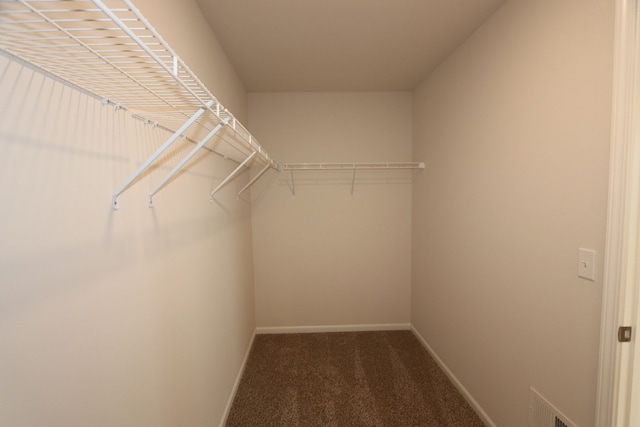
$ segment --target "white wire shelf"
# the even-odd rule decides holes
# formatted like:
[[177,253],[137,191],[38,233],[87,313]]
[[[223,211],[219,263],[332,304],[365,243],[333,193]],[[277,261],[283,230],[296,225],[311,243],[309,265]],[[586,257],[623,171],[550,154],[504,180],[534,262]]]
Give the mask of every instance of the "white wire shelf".
[[[153,206],[153,198],[190,159],[214,137],[221,137],[230,147],[233,155],[221,154],[238,162],[238,167],[210,193],[210,197],[252,162],[258,162],[264,166],[237,194],[239,196],[256,182],[269,169],[294,171],[313,170],[344,170],[355,171],[365,170],[424,169],[424,163],[291,163],[280,165],[272,159],[252,135],[208,90],[152,27],[129,0],[0,0],[0,53],[38,69],[47,75],[76,89],[100,99],[103,103],[128,112],[136,119],[145,121],[173,133],[112,195],[112,207],[118,209],[118,196],[135,184],[144,171],[150,167],[171,144],[180,139],[186,139],[196,145],[149,194],[149,206]],[[232,132],[220,132],[228,128]]]
[[387,170],[410,169],[424,169],[426,165],[422,162],[390,162],[385,163],[286,163],[282,164],[281,169],[284,171],[315,171],[324,170],[328,171],[343,170],[349,171],[362,170]]
[[[29,63],[73,86],[88,92],[117,107],[122,106],[132,113],[167,129],[177,129],[174,141],[180,136],[196,141],[208,140],[216,134],[220,126],[232,129],[233,139],[230,143],[244,160],[251,155],[255,160],[279,170],[280,166],[271,158],[251,134],[207,89],[152,27],[129,0],[0,0],[0,49],[12,56]],[[142,171],[138,171],[114,194],[113,202],[116,209],[118,195],[131,185]],[[147,167],[162,153],[154,153]]]
[[291,183],[290,189],[294,198],[296,195],[296,188],[294,172],[313,171],[352,171],[351,190],[351,194],[354,194],[356,175],[356,171],[374,171],[397,170],[420,170],[425,168],[425,163],[421,162],[376,162],[372,163],[284,163],[281,167],[281,171],[289,171]]

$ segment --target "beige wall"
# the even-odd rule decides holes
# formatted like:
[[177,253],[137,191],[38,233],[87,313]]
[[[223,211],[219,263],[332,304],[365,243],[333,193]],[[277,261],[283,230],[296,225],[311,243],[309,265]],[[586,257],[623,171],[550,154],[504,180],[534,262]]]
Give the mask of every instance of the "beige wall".
[[[184,173],[156,195],[154,209],[147,208],[147,193],[192,146],[182,142],[162,158],[162,165],[120,196],[120,210],[111,211],[111,194],[168,135],[69,89],[0,56],[0,257],[0,426],[210,426],[219,424],[255,327],[251,238],[250,207],[233,196],[247,174],[221,191],[215,204],[209,203],[208,193],[236,164],[205,153],[197,157]],[[169,42],[198,38],[200,44],[182,58],[196,70],[214,93],[223,88],[225,104],[239,106],[233,113],[246,118],[246,95],[237,79],[220,72],[212,64],[226,64],[226,57],[207,47],[216,41],[207,29],[184,20],[195,10],[191,2],[171,2],[135,2],[153,4],[151,21]]]
[[[411,195],[412,172],[359,172],[351,195],[352,172],[300,172],[295,175],[295,199],[290,188],[291,178],[288,173],[271,173],[253,191],[253,228],[257,321],[258,327],[293,327],[409,323]],[[249,95],[250,128],[268,151],[280,162],[357,162],[406,161],[411,158],[411,93],[261,93]]]
[[[249,103],[242,85],[193,2],[136,0],[136,5],[216,96],[244,122],[278,162],[404,161],[412,157],[429,165],[423,172],[358,173],[353,196],[350,172],[296,174],[296,198],[291,197],[290,175],[271,172],[252,191],[253,207],[233,195],[247,179],[243,176],[219,193],[218,203],[209,204],[207,193],[235,164],[208,155],[198,156],[188,171],[155,196],[156,208],[146,207],[146,194],[190,146],[179,146],[164,157],[164,164],[122,195],[117,213],[110,209],[110,195],[167,135],[0,57],[0,406],[0,425],[84,426],[105,424],[123,426],[217,425],[221,418],[256,324],[263,327],[411,323],[499,427],[526,425],[528,387],[533,386],[581,426],[593,426],[605,222],[613,27],[613,1],[510,1],[423,83],[413,95],[402,93],[252,94]],[[598,250],[596,283],[576,278],[577,247]]]
[[[429,167],[415,179],[413,193],[412,323],[497,426],[527,426],[528,390],[532,385],[581,427],[594,425],[603,257],[605,234],[611,99],[614,1],[509,1],[473,36],[420,85],[414,96],[414,158],[426,161]],[[596,282],[577,278],[577,254],[579,246],[597,250]]]

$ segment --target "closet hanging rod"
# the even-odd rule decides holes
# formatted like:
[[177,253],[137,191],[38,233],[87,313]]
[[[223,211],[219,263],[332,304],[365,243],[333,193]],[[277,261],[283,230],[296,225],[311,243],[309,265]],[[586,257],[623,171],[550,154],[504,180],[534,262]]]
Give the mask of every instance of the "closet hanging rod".
[[281,165],[283,171],[312,171],[325,170],[330,171],[343,170],[347,171],[360,170],[402,170],[425,169],[425,163],[421,162],[390,162],[382,163],[378,163],[285,163]]
[[251,188],[256,181],[261,178],[264,173],[266,173],[269,168],[270,168],[269,165],[265,165],[244,187],[237,193],[237,197],[238,197],[248,189]]
[[[176,131],[160,124],[156,122],[150,120],[138,114],[132,114],[131,117],[136,120],[140,121],[147,125],[160,129],[171,134],[175,133]],[[225,154],[219,152],[214,149],[205,146],[201,148],[208,151],[213,155],[215,155],[225,159],[225,160],[238,164],[241,163]],[[181,137],[192,144],[197,145],[199,141],[195,141],[195,140],[184,135]]]
[[213,196],[225,185],[243,169],[253,158],[258,152],[253,152],[224,179],[215,189],[211,191],[210,196],[210,200],[213,201]]

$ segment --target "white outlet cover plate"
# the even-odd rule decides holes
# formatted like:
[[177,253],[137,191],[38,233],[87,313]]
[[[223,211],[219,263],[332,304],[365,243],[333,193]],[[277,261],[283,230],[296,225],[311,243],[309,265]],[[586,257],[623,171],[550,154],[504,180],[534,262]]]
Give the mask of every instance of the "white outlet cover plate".
[[595,250],[580,248],[578,258],[578,276],[595,282],[595,258],[596,252]]

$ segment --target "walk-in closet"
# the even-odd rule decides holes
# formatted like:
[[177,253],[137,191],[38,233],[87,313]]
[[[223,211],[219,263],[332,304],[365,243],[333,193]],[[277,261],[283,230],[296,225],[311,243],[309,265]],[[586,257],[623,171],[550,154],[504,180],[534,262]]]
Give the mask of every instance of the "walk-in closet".
[[0,426],[113,426],[124,427],[369,425],[374,426],[600,426],[602,422],[602,315],[608,218],[616,30],[624,0],[481,0],[475,1],[409,0],[237,1],[205,0],[0,0]]

